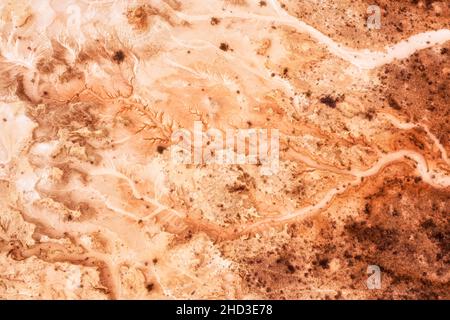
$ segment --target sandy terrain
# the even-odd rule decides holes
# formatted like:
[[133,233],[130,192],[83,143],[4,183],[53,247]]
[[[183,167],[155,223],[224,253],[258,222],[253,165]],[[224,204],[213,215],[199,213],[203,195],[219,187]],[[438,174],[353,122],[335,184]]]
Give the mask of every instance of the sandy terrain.
[[[1,0],[0,13],[0,299],[358,299],[450,299],[450,5],[449,1],[283,0],[158,0],[136,1],[92,0]],[[368,266],[377,266],[381,273],[379,286],[370,289]],[[381,11],[377,20],[368,9],[373,4]],[[188,154],[185,162],[176,161],[177,157]],[[370,27],[373,20],[380,23],[377,28]],[[251,159],[253,147],[260,152]]]

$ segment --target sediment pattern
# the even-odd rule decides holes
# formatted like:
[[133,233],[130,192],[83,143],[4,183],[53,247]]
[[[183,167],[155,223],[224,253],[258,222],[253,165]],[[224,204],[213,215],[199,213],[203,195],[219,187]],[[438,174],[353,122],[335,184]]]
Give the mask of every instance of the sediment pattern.
[[[450,98],[450,9],[448,1],[386,1],[190,0],[115,1],[111,0],[39,1],[2,1],[0,10],[0,298],[5,299],[227,299],[412,299],[449,299],[450,263]],[[262,174],[261,163],[228,164],[200,163],[182,164],[172,161],[173,133],[181,129],[192,131],[196,121],[206,130],[266,129],[279,131],[279,165],[275,174]],[[370,291],[366,285],[368,265],[380,266],[382,287]],[[380,6],[380,29],[367,29],[369,5]]]

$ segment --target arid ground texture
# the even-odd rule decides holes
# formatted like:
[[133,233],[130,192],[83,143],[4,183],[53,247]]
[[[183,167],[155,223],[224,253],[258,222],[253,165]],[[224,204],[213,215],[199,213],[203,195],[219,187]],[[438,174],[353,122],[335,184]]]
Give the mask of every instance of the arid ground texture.
[[[151,0],[143,1],[97,0],[0,0],[0,299],[450,299],[450,2],[446,0]],[[206,132],[268,131],[277,136],[277,166],[265,173],[259,158],[252,162],[236,161],[225,164],[196,159],[189,163],[174,162],[174,132],[192,133],[195,123],[202,127],[200,150],[239,157],[233,136],[214,150]],[[369,285],[373,265],[380,269],[377,287]],[[244,157],[250,152],[250,139],[245,141]]]

